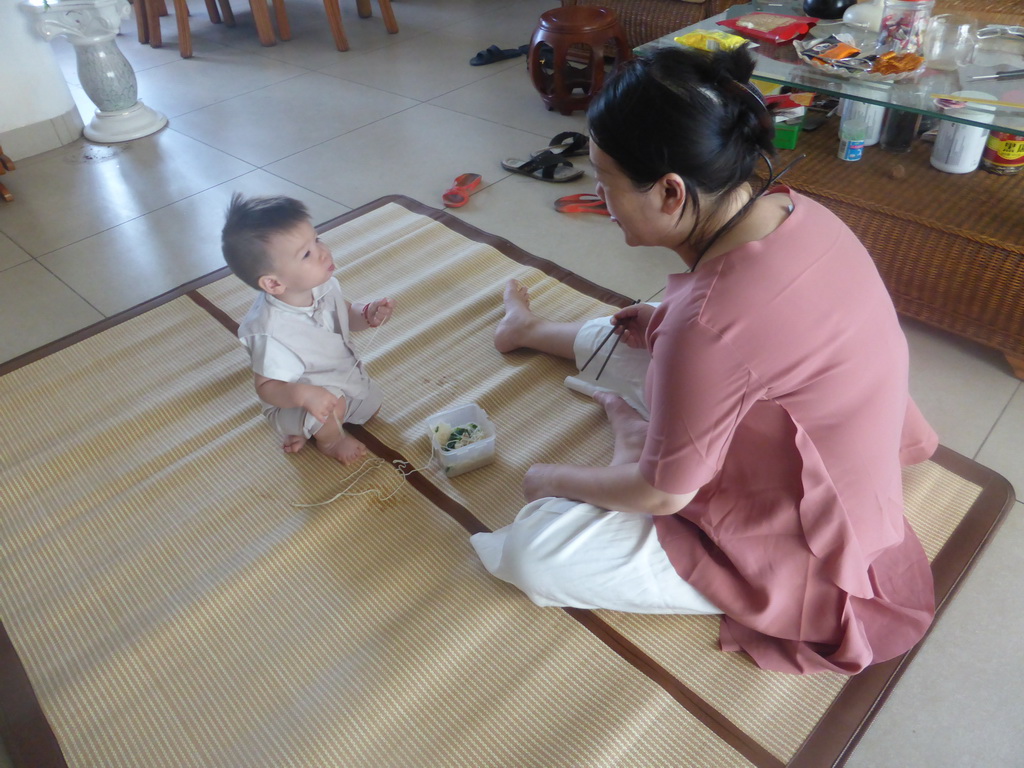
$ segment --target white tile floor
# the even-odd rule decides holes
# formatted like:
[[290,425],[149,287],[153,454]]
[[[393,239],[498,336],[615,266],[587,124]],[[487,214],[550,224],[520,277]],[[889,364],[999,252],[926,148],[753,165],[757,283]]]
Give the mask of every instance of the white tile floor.
[[[18,159],[18,172],[4,178],[17,200],[0,206],[0,361],[9,359],[222,266],[218,240],[222,213],[231,192],[289,194],[304,199],[321,221],[387,194],[402,193],[440,207],[440,194],[460,172],[481,172],[485,184],[456,216],[612,288],[644,299],[657,290],[676,263],[664,252],[628,250],[605,218],[555,214],[550,205],[559,195],[592,190],[592,176],[558,187],[506,173],[499,164],[504,157],[522,157],[562,130],[584,130],[584,118],[548,112],[532,89],[521,58],[481,67],[467,65],[473,54],[493,43],[508,49],[527,42],[539,14],[556,3],[552,0],[395,0],[401,33],[387,36],[379,17],[359,19],[350,0],[342,2],[351,51],[338,54],[331,43],[321,0],[288,0],[294,39],[268,48],[259,46],[246,4],[236,1],[237,27],[210,24],[203,3],[193,0],[194,59],[179,59],[173,17],[162,20],[166,47],[155,50],[136,41],[134,19],[126,20],[117,43],[136,69],[141,99],[170,117],[169,127],[154,136],[111,147],[79,142],[35,157]],[[849,761],[851,768],[974,766],[1024,766],[1024,662],[1018,644],[1024,622],[1024,506],[1020,501]],[[914,395],[946,445],[995,469],[1024,490],[1024,388],[997,353],[908,321]],[[94,108],[78,82],[73,50],[61,39],[52,45],[87,122]]]

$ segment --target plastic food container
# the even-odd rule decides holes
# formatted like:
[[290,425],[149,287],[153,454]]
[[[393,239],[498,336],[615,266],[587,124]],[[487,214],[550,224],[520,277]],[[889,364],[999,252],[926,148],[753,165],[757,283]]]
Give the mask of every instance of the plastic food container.
[[[447,477],[454,477],[460,475],[493,462],[495,454],[495,429],[484,410],[474,402],[438,412],[427,418],[426,425],[432,448],[432,454],[437,455]],[[453,428],[463,427],[469,424],[476,424],[481,430],[482,438],[470,444],[447,451],[443,450],[436,437],[435,428],[444,422]]]

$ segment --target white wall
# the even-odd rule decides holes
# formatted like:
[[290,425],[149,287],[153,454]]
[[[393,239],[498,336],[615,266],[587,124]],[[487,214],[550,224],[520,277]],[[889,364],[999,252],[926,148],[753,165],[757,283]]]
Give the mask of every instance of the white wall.
[[20,0],[0,0],[0,111],[0,140],[5,152],[15,160],[69,143],[80,135],[82,122],[69,88],[58,66],[51,44],[38,35],[32,27],[30,15],[20,7]]

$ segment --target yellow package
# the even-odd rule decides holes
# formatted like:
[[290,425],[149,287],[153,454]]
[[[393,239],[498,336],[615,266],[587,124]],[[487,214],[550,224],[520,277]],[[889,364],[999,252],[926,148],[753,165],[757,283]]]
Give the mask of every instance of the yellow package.
[[682,36],[673,38],[676,42],[686,46],[708,51],[732,50],[750,41],[746,38],[720,31],[697,30]]

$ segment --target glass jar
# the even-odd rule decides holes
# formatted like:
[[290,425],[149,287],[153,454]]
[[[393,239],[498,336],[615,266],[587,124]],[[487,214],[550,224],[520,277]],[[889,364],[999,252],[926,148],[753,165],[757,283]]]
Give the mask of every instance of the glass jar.
[[885,0],[878,38],[878,48],[881,52],[890,51],[897,53],[923,53],[925,34],[934,4],[934,0]]
[[920,114],[908,111],[893,109],[888,109],[884,120],[880,142],[882,149],[888,152],[901,153],[910,151],[920,123]]

